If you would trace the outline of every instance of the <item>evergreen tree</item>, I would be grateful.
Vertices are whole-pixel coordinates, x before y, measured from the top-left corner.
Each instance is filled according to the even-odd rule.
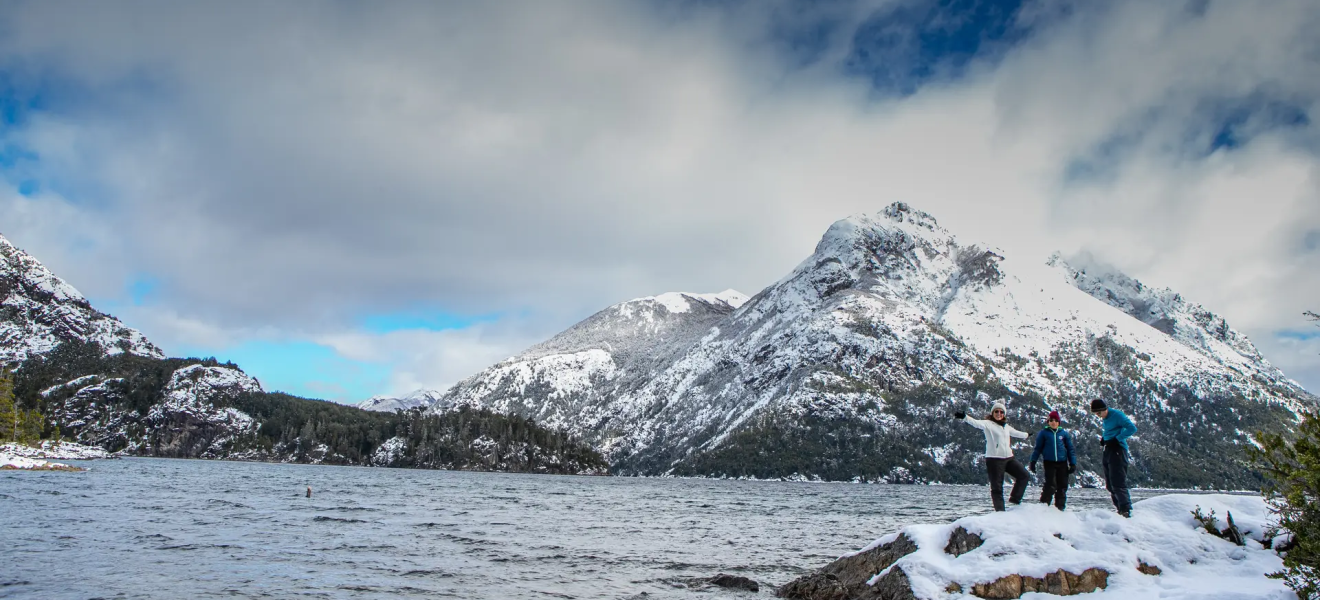
[[[0,440],[7,442],[17,442],[19,437],[19,431],[22,424],[22,415],[18,407],[14,394],[13,379],[7,368],[0,373]]]
[[[1259,449],[1250,449],[1251,454],[1266,477],[1265,493],[1279,518],[1279,527],[1291,533],[1292,540],[1286,543],[1284,559],[1285,570],[1271,576],[1283,579],[1302,600],[1320,600],[1320,415],[1312,413],[1306,415],[1298,429],[1296,440],[1290,441],[1280,434],[1262,433],[1258,435]]]

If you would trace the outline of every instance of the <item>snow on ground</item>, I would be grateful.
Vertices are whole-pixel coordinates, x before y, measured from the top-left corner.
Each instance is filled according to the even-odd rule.
[[[31,458],[9,454],[5,449],[0,449],[0,470],[18,469],[19,470],[78,470],[66,464],[57,463],[41,459]]]
[[[1106,510],[1062,511],[1034,503],[1011,511],[964,518],[946,525],[913,525],[902,530],[920,549],[898,560],[890,569],[901,567],[911,580],[917,598],[948,598],[971,599],[972,586],[1013,574],[1038,577],[1063,569],[1077,574],[1095,566],[1111,573],[1106,589],[1085,596],[1097,600],[1192,599],[1292,599],[1296,596],[1280,582],[1264,575],[1282,569],[1282,558],[1261,544],[1270,516],[1266,503],[1258,496],[1173,494],[1136,502],[1131,520]],[[1191,515],[1198,505],[1205,514],[1215,510],[1221,528],[1226,527],[1225,517],[1229,510],[1248,543],[1243,548],[1207,533]],[[983,546],[957,557],[943,552],[952,532],[961,526],[985,539]],[[1159,575],[1145,575],[1136,569],[1143,562],[1163,570]],[[950,594],[945,590],[952,583],[959,583],[965,592]],[[874,542],[870,548],[895,540],[896,533]],[[1029,593],[1022,598],[1052,598],[1045,594]],[[888,569],[871,580],[876,582]]]
[[[54,441],[48,440],[41,442],[41,446],[30,446],[22,444],[11,443],[0,445],[0,453],[10,456],[37,459],[85,460],[106,458],[110,456],[104,449],[65,441]]]

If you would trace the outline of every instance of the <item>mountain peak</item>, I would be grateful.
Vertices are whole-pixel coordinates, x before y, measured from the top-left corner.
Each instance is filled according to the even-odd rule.
[[[692,303],[694,301],[718,307],[725,306],[736,309],[748,300],[748,296],[732,289],[727,289],[722,292],[714,293],[669,292],[657,295],[633,299],[616,306],[621,306],[633,304],[657,304],[664,307],[669,313],[678,314],[689,312],[693,308]]]
[[[880,214],[896,222],[914,225],[932,231],[943,231],[933,216],[926,212],[914,209],[906,203],[899,201],[891,204],[882,210]]]

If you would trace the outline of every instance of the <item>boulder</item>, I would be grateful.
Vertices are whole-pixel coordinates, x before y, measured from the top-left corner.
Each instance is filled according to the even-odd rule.
[[[899,559],[917,550],[916,543],[901,533],[896,539],[850,556],[842,557],[812,573],[798,578],[777,589],[778,596],[795,600],[847,600],[857,598],[896,600],[912,597],[907,575],[900,569],[893,569],[872,586],[866,585],[870,579],[891,566]]]
[[[708,580],[711,585],[729,589],[738,589],[753,592],[759,592],[759,584],[755,581],[749,578],[741,576],[720,573]]]

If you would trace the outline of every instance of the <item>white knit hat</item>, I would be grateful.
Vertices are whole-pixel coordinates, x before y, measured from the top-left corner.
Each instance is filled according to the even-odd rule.
[[[991,411],[992,412],[997,409],[1002,410],[1006,413],[1007,412],[1005,403],[1002,399],[1000,400],[996,400],[992,406]]]

